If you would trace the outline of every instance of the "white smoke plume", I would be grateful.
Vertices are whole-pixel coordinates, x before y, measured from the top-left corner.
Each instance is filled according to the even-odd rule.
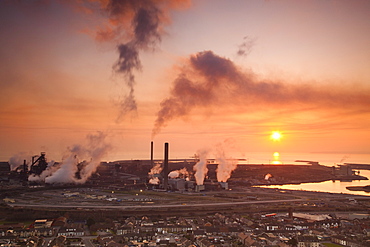
[[[183,169],[171,171],[168,175],[169,178],[184,178],[184,179],[188,177],[189,177],[189,173],[186,168],[181,168]]]
[[[195,175],[196,184],[199,185],[203,185],[205,177],[206,177],[208,171],[207,164],[207,158],[209,151],[209,150],[204,149],[197,152],[198,153],[199,161],[194,165],[193,169],[195,172],[194,177]]]
[[[273,176],[269,173],[267,174],[266,174],[264,179],[267,180],[268,180]]]
[[[30,162],[31,156],[33,156],[24,152],[20,152],[20,153],[14,155],[10,158],[9,159],[10,170],[12,171],[16,169],[20,166],[24,164],[24,160],[26,160],[27,167]]]
[[[218,145],[216,149],[216,161],[218,162],[218,166],[216,171],[217,175],[217,181],[220,182],[227,182],[227,180],[231,177],[232,171],[236,169],[237,167],[237,160],[230,158],[232,157],[227,157],[223,146],[222,145]]]
[[[204,149],[198,152],[199,161],[197,163],[193,168],[196,172],[194,176],[198,185],[202,185],[206,176],[208,171],[207,166],[207,162],[209,155],[213,154],[214,158],[218,164],[216,172],[217,180],[219,182],[226,182],[231,177],[232,173],[237,167],[237,160],[226,154],[230,151],[230,148],[234,148],[233,139],[227,139],[215,145],[215,147],[213,148]]]
[[[82,184],[86,182],[91,175],[95,172],[97,168],[100,164],[102,159],[107,153],[110,150],[111,146],[105,142],[106,135],[100,131],[95,134],[91,134],[87,136],[87,143],[84,145],[76,145],[69,149],[67,154],[61,163],[59,168],[53,173],[49,176],[45,178],[45,183],[69,183]],[[83,161],[84,165],[80,171],[78,167],[80,161]],[[76,172],[80,172],[80,178],[76,177]]]
[[[148,174],[149,180],[149,184],[153,184],[156,185],[160,183],[159,177],[158,177],[160,173],[161,173],[163,168],[161,164],[162,163],[156,163],[151,169]]]
[[[75,176],[78,169],[77,167],[78,163],[76,155],[72,154],[70,154],[70,156],[63,160],[59,169],[52,174],[51,175],[51,176],[45,178],[45,182],[50,184],[57,183],[78,183],[77,179]]]

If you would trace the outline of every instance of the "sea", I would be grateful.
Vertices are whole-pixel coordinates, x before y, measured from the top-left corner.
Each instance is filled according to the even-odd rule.
[[[358,154],[328,153],[273,153],[256,153],[249,155],[251,156],[241,163],[260,164],[287,164],[304,165],[308,163],[304,162],[297,162],[297,160],[304,161],[310,161],[319,162],[320,165],[329,166],[338,166],[345,163],[368,164],[370,165],[370,154]],[[370,196],[370,192],[358,191],[351,191],[345,188],[348,186],[365,186],[370,184],[370,170],[355,170],[360,172],[360,175],[368,178],[369,180],[337,181],[328,181],[317,183],[288,184],[284,185],[278,185],[264,186],[262,187],[277,188],[287,190],[296,190],[313,191],[335,193],[340,193],[352,195],[361,195]]]

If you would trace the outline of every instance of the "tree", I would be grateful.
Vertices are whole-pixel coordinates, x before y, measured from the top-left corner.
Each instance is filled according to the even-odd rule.
[[[90,218],[88,218],[87,221],[87,223],[86,223],[89,228],[96,223],[94,219]]]
[[[290,239],[290,241],[289,239],[287,243],[291,246],[297,246],[298,244],[297,238],[296,240],[294,237]]]

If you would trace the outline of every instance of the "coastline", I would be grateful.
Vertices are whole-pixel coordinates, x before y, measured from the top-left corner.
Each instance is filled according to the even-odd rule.
[[[367,186],[348,186],[345,188],[351,191],[357,191],[370,192],[370,185],[365,185]]]

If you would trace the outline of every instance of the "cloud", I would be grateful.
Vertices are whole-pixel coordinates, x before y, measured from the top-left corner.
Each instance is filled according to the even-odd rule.
[[[250,53],[252,49],[255,44],[256,40],[256,38],[252,38],[248,36],[245,36],[243,39],[243,41],[238,47],[237,55],[240,56],[248,56]]]
[[[287,109],[293,109],[297,111],[302,108],[309,108],[314,111],[318,111],[324,109],[331,109],[351,111],[356,111],[360,114],[370,112],[370,92],[368,88],[358,88],[336,84],[330,86],[326,85],[319,86],[319,84],[306,82],[302,82],[293,84],[280,81],[273,78],[265,79],[261,79],[255,74],[251,70],[247,71],[243,70],[237,66],[230,60],[226,58],[218,56],[211,51],[203,51],[190,56],[181,67],[177,77],[173,82],[171,91],[169,96],[160,103],[160,109],[157,115],[152,132],[152,138],[156,135],[173,119],[189,116],[194,109],[203,109],[213,113],[223,113],[223,110],[231,108],[240,112],[248,113],[256,110]]]

